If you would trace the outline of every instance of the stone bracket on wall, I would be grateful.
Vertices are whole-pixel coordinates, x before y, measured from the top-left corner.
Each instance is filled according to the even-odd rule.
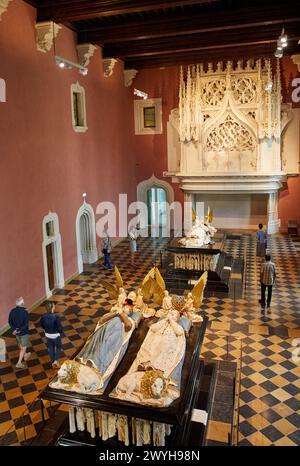
[[[45,22],[40,22],[35,25],[37,32],[37,50],[42,51],[40,52],[46,53],[51,50],[55,37],[57,37],[58,33],[61,28],[62,27],[52,21],[47,21]]]
[[[107,58],[103,59],[103,67],[104,77],[108,77],[112,76],[115,65],[117,63],[117,59],[111,58]]]
[[[133,81],[133,80],[138,72],[137,70],[133,69],[129,70],[124,70],[124,81],[125,87],[130,87],[132,85]]]
[[[8,8],[8,4],[13,0],[0,0],[0,21],[1,19],[1,15],[5,12],[6,12]]]
[[[97,47],[90,43],[83,43],[85,44],[80,44],[76,46],[77,50],[79,64],[84,67],[88,66],[93,55]]]

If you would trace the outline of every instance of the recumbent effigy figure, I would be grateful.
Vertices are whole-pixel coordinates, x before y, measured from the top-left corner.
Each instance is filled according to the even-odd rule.
[[[187,236],[179,240],[179,243],[187,247],[200,247],[212,243],[212,238],[217,231],[217,229],[211,225],[212,220],[213,216],[212,211],[209,207],[208,209],[208,213],[205,218],[206,222],[204,220],[200,220],[193,210],[193,225],[190,231],[185,235]]]
[[[112,285],[106,282],[104,282],[109,289],[110,294],[119,299],[117,304],[111,311],[100,318],[94,331],[88,338],[84,346],[74,360],[66,362],[61,368],[57,375],[57,379],[50,383],[50,387],[55,388],[82,393],[97,394],[103,393],[112,375],[118,366],[126,351],[132,334],[142,318],[141,312],[135,310],[133,306],[129,306],[123,299],[126,295],[123,285],[123,280],[117,268],[115,266],[116,285]]]

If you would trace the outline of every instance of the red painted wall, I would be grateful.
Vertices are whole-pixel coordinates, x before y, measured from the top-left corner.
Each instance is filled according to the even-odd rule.
[[[300,227],[300,179],[298,175],[297,177],[289,177],[279,193],[279,217],[281,220],[281,231],[286,233],[288,220],[297,220]],[[297,67],[289,57],[285,57],[281,60],[282,74],[282,87],[283,101],[287,103],[292,103],[293,108],[300,107],[300,103],[296,103],[292,101],[291,95],[294,89],[291,85],[293,78],[300,77]],[[300,127],[299,129],[299,141],[300,139]],[[300,161],[300,153],[299,155],[299,163]]]
[[[167,124],[171,110],[178,107],[179,74],[180,70],[178,67],[168,67],[161,69],[149,69],[139,71],[133,83],[134,87],[147,93],[149,98],[162,98],[162,111],[163,133],[159,135],[136,135],[135,140],[136,162],[137,170],[136,174],[138,183],[154,175],[158,178],[170,183],[174,190],[174,199],[178,201],[183,201],[183,193],[179,188],[179,184],[172,184],[171,178],[163,178],[163,171],[168,171],[167,150]]]
[[[22,295],[29,307],[45,294],[42,248],[42,219],[51,210],[59,215],[65,280],[77,272],[77,257],[75,224],[77,212],[82,203],[82,193],[87,192],[87,202],[95,208],[100,201],[111,201],[117,203],[119,193],[128,193],[129,202],[136,200],[135,163],[129,163],[133,150],[133,106],[132,89],[124,87],[123,62],[116,63],[112,77],[105,78],[103,74],[101,49],[97,49],[90,63],[88,76],[83,77],[75,70],[61,70],[55,65],[53,48],[48,54],[37,51],[35,30],[36,10],[21,0],[14,0],[2,16],[0,23],[0,78],[6,79],[7,103],[0,103],[0,171],[1,175],[0,192],[0,255],[1,259],[0,278],[1,287],[0,300],[0,327],[6,324],[8,313],[18,296]],[[85,134],[75,133],[71,121],[70,86],[77,81],[85,88],[88,130]],[[73,32],[63,27],[56,40],[56,54],[77,62]]]

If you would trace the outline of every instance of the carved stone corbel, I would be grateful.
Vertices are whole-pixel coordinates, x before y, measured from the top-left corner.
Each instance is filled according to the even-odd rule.
[[[106,58],[104,59],[103,60],[103,66],[104,76],[107,77],[108,77],[112,76],[115,65],[117,62],[117,60],[113,58]]]
[[[54,40],[58,33],[61,28],[62,27],[52,21],[48,21],[46,22],[40,22],[35,25],[37,32],[37,49],[42,52],[45,53],[51,50],[53,43]]]
[[[7,11],[8,5],[12,0],[0,0],[0,21],[1,19],[1,15],[5,12]]]
[[[96,49],[96,48],[97,47],[90,43],[86,43],[84,44],[80,44],[76,46],[77,50],[79,64],[84,67],[86,67],[89,65],[91,57],[93,56]]]
[[[124,79],[125,87],[128,87],[132,85],[133,81],[133,80],[138,72],[137,70],[133,69],[129,70],[124,70]]]

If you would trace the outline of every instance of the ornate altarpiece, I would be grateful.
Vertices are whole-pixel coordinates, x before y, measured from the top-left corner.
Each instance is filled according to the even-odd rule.
[[[288,104],[282,105],[279,61],[277,61],[276,74],[272,76],[271,62],[267,60],[248,61],[244,65],[241,60],[234,66],[230,60],[225,64],[219,62],[214,69],[210,62],[206,71],[201,64],[187,67],[186,72],[181,69],[179,92],[179,108],[171,111],[168,126],[168,171],[164,176],[172,176],[174,181],[179,182],[186,195],[185,201],[193,200],[194,193],[264,193],[268,195],[268,210],[266,214],[269,233],[278,231],[280,223],[278,217],[278,190],[286,176],[282,170],[281,151],[281,134],[291,118],[291,108]]]

